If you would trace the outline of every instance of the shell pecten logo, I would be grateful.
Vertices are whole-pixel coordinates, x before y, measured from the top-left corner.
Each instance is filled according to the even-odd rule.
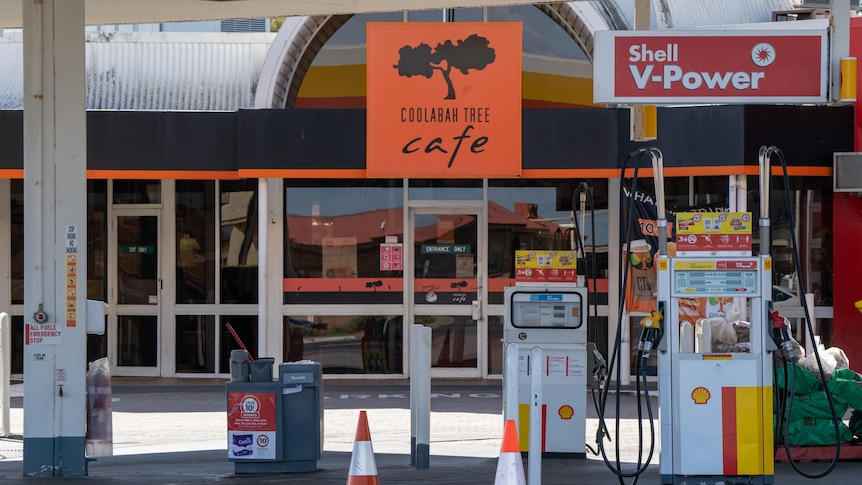
[[[558,414],[562,420],[568,420],[572,418],[574,414],[574,409],[569,405],[564,405],[559,408]]]
[[[695,404],[707,404],[707,403],[711,396],[709,390],[701,386],[694,389],[691,394],[691,397]]]

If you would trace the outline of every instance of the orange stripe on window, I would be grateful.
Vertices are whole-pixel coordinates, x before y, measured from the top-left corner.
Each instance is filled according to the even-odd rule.
[[[240,169],[238,172],[239,178],[285,178],[308,179],[366,179],[366,171],[363,169]]]
[[[403,292],[403,279],[399,278],[284,278],[283,283],[283,292],[290,292],[399,292]]]
[[[240,177],[236,171],[194,171],[172,170],[87,170],[87,179],[125,179],[148,180],[161,180],[165,179],[174,180],[238,180]]]
[[[737,421],[736,416],[737,410],[736,391],[736,387],[722,387],[722,437],[723,449],[722,453],[723,463],[723,473],[727,476],[733,476],[737,475],[738,462],[737,457],[738,453],[737,444]]]
[[[0,179],[23,179],[24,175],[23,169],[0,169]]]

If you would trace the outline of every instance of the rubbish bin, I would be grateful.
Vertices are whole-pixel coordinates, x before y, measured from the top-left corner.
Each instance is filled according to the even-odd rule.
[[[278,368],[279,382],[282,387],[282,416],[284,443],[284,461],[293,463],[297,471],[316,471],[323,447],[324,428],[323,405],[322,365],[318,362],[305,361],[281,363]]]
[[[234,462],[236,473],[305,472],[317,470],[317,462],[321,456],[323,445],[323,410],[322,371],[320,362],[301,361],[279,364],[278,381],[267,380],[235,381],[226,383],[228,424],[228,460]]]

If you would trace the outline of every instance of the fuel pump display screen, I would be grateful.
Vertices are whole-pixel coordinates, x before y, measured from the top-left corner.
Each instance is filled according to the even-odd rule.
[[[673,276],[673,296],[691,297],[696,296],[710,296],[729,295],[750,296],[759,294],[759,274],[756,260],[690,260],[686,261],[675,261]]]
[[[520,328],[579,328],[583,321],[583,301],[581,293],[571,292],[515,292],[512,296],[511,309],[512,313],[511,318],[512,326]]]

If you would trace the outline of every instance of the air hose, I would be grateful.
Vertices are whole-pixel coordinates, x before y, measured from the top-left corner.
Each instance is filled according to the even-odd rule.
[[[834,456],[828,467],[820,474],[809,474],[800,469],[792,457],[788,436],[789,432],[789,417],[796,385],[796,371],[792,356],[786,356],[787,351],[777,353],[774,360],[781,359],[784,366],[784,396],[779,396],[776,392],[776,409],[778,413],[776,425],[779,434],[776,438],[776,446],[783,439],[785,450],[788,460],[795,471],[804,477],[811,479],[823,478],[833,471],[840,457],[841,431],[839,424],[841,417],[837,416],[833,397],[826,383],[826,377],[816,343],[814,331],[811,322],[811,313],[806,299],[799,295],[804,311],[804,322],[814,353],[823,386],[829,405],[836,436],[836,443]],[[781,150],[774,146],[761,146],[759,154],[761,169],[761,212],[768,212],[768,200],[772,197],[768,182],[771,175],[771,156],[776,153],[781,164],[786,205],[791,233],[792,253],[797,280],[802,282],[802,271],[796,237],[794,233],[795,223],[793,215],[786,161]],[[789,343],[789,335],[785,333],[778,338],[787,339],[785,343]],[[767,244],[767,250],[771,255],[771,244]],[[763,242],[764,235],[760,234]]]
[[[601,391],[600,406],[597,410],[599,421],[596,439],[603,460],[610,470],[618,477],[619,483],[623,484],[625,478],[633,478],[632,484],[636,483],[642,473],[647,470],[655,451],[656,435],[653,410],[648,391],[647,374],[647,360],[649,356],[649,348],[652,344],[651,335],[655,338],[654,328],[643,326],[636,361],[636,386],[638,429],[638,456],[636,465],[633,471],[624,471],[620,462],[621,446],[620,434],[621,424],[621,374],[620,357],[625,299],[630,266],[631,244],[626,244],[624,263],[619,266],[620,296],[618,310],[619,317],[613,350],[608,362],[606,379]],[[604,445],[604,438],[611,439],[605,420],[605,412],[612,378],[615,378],[615,387],[614,432],[616,458],[612,464]],[[656,148],[643,148],[629,153],[622,164],[620,180],[625,181],[629,162],[634,161],[631,198],[637,193],[638,163],[644,156],[648,156],[654,163],[658,152]],[[628,218],[620,218],[620,233],[625,235],[624,241],[631,241],[634,212],[634,204],[629,204]],[[650,434],[648,454],[644,460],[644,436],[643,415],[646,407]],[[624,207],[625,198],[624,187],[620,189],[620,208]],[[643,345],[647,341],[651,341],[649,346]]]

